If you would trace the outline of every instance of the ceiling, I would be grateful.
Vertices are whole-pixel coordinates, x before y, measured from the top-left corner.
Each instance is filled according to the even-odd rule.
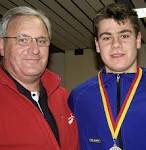
[[[78,49],[83,49],[94,48],[93,27],[93,23],[92,21],[96,13],[103,9],[106,5],[114,2],[118,2],[115,0],[0,0],[0,14],[2,15],[9,9],[16,6],[23,5],[30,6],[44,11],[46,15],[50,18],[52,24],[53,36],[52,41],[51,43],[56,47],[64,51]],[[144,7],[146,6],[146,0],[120,0],[125,2],[135,8],[139,8]],[[144,42],[146,42],[146,22],[145,18],[140,20],[142,33],[143,41]]]

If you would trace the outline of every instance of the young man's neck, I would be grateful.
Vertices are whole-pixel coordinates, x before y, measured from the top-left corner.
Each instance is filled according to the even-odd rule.
[[[116,74],[129,73],[136,73],[137,72],[137,68],[139,67],[134,67],[129,69],[121,70],[117,70],[111,69],[107,67],[105,67],[106,73],[112,73]]]

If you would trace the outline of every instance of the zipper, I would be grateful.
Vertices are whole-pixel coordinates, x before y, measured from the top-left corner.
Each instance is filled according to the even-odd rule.
[[[120,108],[120,104],[121,97],[120,93],[121,95],[120,88],[120,74],[117,74],[116,80],[117,84],[117,115],[119,114]]]
[[[44,116],[43,110],[42,109],[39,103],[39,97],[37,92],[31,92],[31,96],[34,101],[36,102],[38,107],[40,111],[43,115]]]
[[[120,79],[120,74],[117,74],[116,80],[117,84],[117,117],[120,111],[120,107],[121,103],[120,105],[121,101],[121,89],[120,84],[121,86]],[[119,142],[119,146],[122,150],[123,148],[123,144],[121,132],[121,128],[120,130],[117,138]]]

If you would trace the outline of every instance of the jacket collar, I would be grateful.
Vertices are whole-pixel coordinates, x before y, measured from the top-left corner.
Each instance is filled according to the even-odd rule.
[[[61,81],[61,77],[60,79],[59,75],[55,74],[55,73],[50,71],[47,69],[46,69],[41,78],[41,80],[45,88],[49,94],[53,93],[60,85]]]
[[[102,68],[101,70],[102,74],[102,77],[104,82],[109,82],[107,81],[113,80],[117,78],[117,74],[115,73],[107,73],[105,69],[106,68]],[[133,80],[134,76],[135,78],[135,73],[121,73],[120,75],[119,73],[121,80],[122,78],[126,79],[126,77],[129,81]]]
[[[60,81],[61,81],[60,77],[56,74],[52,72],[47,69],[46,69],[42,75],[41,78],[42,84],[43,82],[44,87],[49,94],[50,94],[60,86]],[[0,67],[0,83],[4,84],[10,87],[15,90],[16,90],[16,86],[14,82],[4,70]]]

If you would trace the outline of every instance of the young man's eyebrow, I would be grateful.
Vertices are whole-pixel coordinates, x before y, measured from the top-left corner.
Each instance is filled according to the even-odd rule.
[[[111,35],[111,33],[109,32],[104,32],[100,34],[99,33],[99,37],[100,37],[104,35]]]
[[[125,29],[118,32],[119,33],[124,33],[129,32],[127,33],[132,33],[132,31],[128,29]],[[112,33],[108,32],[104,32],[100,34],[99,33],[99,37],[102,37],[104,35],[112,35]]]
[[[120,33],[126,33],[127,32],[132,33],[132,31],[128,29],[125,29],[119,32]]]

